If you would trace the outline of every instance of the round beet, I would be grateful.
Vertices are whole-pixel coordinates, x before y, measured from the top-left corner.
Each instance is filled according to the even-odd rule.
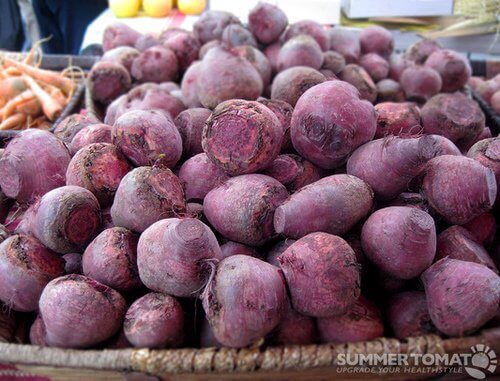
[[[39,241],[32,237],[25,235],[15,235],[8,238],[0,244],[0,300],[13,310],[25,312],[37,310],[40,296],[45,286],[53,279],[64,274],[64,262],[60,257],[50,250],[44,247]]]
[[[70,153],[74,155],[82,148],[91,144],[96,143],[112,143],[112,138],[111,134],[112,130],[112,126],[105,124],[98,123],[100,124],[92,124],[81,129],[73,138],[69,146]]]
[[[389,57],[393,51],[394,47],[394,40],[393,36],[391,32],[385,28],[375,25],[362,29],[359,38],[362,52],[365,54],[368,53],[376,53],[383,57]]]
[[[427,164],[422,189],[431,207],[445,219],[448,223],[461,225],[490,210],[493,206],[497,192],[497,186],[495,176],[492,170],[472,159],[464,157],[451,155],[444,155],[431,159]]]
[[[497,189],[500,188],[500,137],[485,139],[481,140],[472,146],[468,151],[467,156],[479,162],[484,166],[488,168],[492,169],[495,174],[497,185]],[[497,203],[500,202],[500,191],[497,191]]]
[[[456,51],[445,49],[434,51],[425,62],[425,66],[436,70],[442,78],[442,92],[453,92],[462,89],[471,76],[471,67],[467,59]]]
[[[284,101],[288,103],[293,107],[295,106],[299,98],[309,89],[325,81],[326,79],[324,75],[315,69],[307,67],[292,67],[281,72],[274,78],[271,90],[271,99]]]
[[[268,60],[271,65],[272,70],[273,74],[277,72],[278,72],[278,60],[280,49],[281,51],[282,44],[278,41],[266,47],[263,51]]]
[[[489,268],[493,271],[498,274],[498,270],[485,248],[477,241],[473,234],[463,227],[459,226],[451,226],[440,233],[437,238],[437,245],[436,258],[441,259],[447,257],[453,259],[478,263],[483,265]]]
[[[102,42],[103,50],[106,52],[112,49],[122,46],[128,46],[133,47],[141,35],[141,34],[126,24],[117,22],[106,27],[103,34],[103,44]]]
[[[72,139],[83,129],[100,121],[97,118],[91,115],[87,114],[71,114],[58,123],[55,128],[53,134],[67,144],[71,143]]]
[[[405,93],[407,100],[419,102],[423,103],[441,91],[442,84],[442,80],[438,72],[432,68],[420,66],[410,66],[401,73],[400,79],[400,83]]]
[[[135,48],[127,46],[120,46],[107,51],[101,58],[101,61],[111,62],[123,65],[127,70],[129,72],[130,72],[133,60],[140,54],[140,51]]]
[[[181,305],[174,297],[158,293],[149,293],[138,299],[131,305],[126,313],[124,323],[124,329],[126,338],[133,346],[141,348],[154,348],[175,347],[180,345],[183,341],[184,329],[184,313]]]
[[[473,236],[476,241],[481,244],[486,248],[490,248],[494,240],[497,227],[495,216],[490,212],[482,214],[463,225]]]
[[[389,63],[382,57],[375,53],[369,53],[364,55],[360,59],[360,64],[368,73],[374,82],[377,82],[388,77],[389,71]]]
[[[167,40],[163,42],[163,46],[167,47],[175,53],[179,66],[180,71],[183,72],[198,58],[199,51],[201,47],[199,40],[191,33],[179,33],[175,35],[168,38]]]
[[[133,62],[131,72],[133,78],[140,82],[153,82],[158,83],[176,80],[178,75],[179,67],[179,63],[175,53],[169,48],[161,46],[153,46],[140,54]]]
[[[134,233],[124,228],[117,227],[105,230],[92,241],[87,247],[82,258],[82,262],[83,274],[88,277],[120,291],[128,291],[136,289],[141,286],[137,266],[137,246],[138,238]]]
[[[278,258],[287,248],[293,244],[297,240],[289,239],[284,239],[286,240],[280,241],[271,248],[267,254],[266,259],[267,262],[277,267],[279,267],[279,263]]]
[[[323,62],[322,69],[329,70],[336,75],[340,73],[344,68],[346,64],[345,58],[339,53],[334,51],[328,51],[323,53]]]
[[[374,108],[369,102],[359,99],[359,93],[353,86],[341,81],[328,81],[315,86],[304,93],[296,104],[292,117],[291,126],[291,138],[294,147],[301,156],[322,168],[331,169],[340,166],[345,163],[349,154],[359,146],[373,139],[376,131],[376,114]]]
[[[394,277],[402,279],[411,279],[418,276],[433,263],[436,251],[436,230],[433,218],[427,213],[416,208],[395,206],[377,210],[368,219],[363,226],[361,236],[363,250],[367,257],[382,271]]]
[[[84,348],[93,346],[108,339],[120,329],[126,309],[126,302],[118,292],[96,281],[81,275],[72,274],[54,279],[44,289],[40,299],[40,313],[46,326],[46,337],[48,345],[66,348]]]
[[[485,117],[479,106],[474,100],[459,92],[449,94],[439,94],[434,96],[425,104],[421,110],[422,123],[425,133],[442,135],[454,142],[459,144],[462,142],[471,141],[479,135],[485,128]]]
[[[268,87],[271,81],[272,77],[272,69],[271,64],[268,59],[260,50],[253,46],[245,45],[241,46],[237,46],[232,50],[238,54],[238,55],[248,60],[259,73],[262,79],[264,88]]]
[[[92,99],[105,105],[109,104],[121,95],[127,92],[131,85],[131,78],[129,73],[125,67],[119,63],[104,61],[100,61],[95,64],[88,76],[88,86]]]
[[[193,25],[193,29],[194,33],[201,43],[204,44],[210,41],[220,39],[223,31],[228,24],[240,24],[239,19],[231,13],[223,11],[208,10],[201,15]]]
[[[254,101],[232,100],[223,103],[218,106],[207,121],[203,132],[202,145],[205,152],[212,162],[231,175],[237,175],[255,172],[266,167],[276,158],[280,151],[284,132],[280,122],[274,113],[268,108],[262,104]]]
[[[360,294],[360,276],[359,265],[356,260],[355,253],[346,241],[339,237],[330,234],[318,232],[310,234],[298,240],[287,248],[278,258],[280,266],[285,276],[291,296],[291,300],[293,307],[297,312],[311,316],[324,317],[344,314],[353,306]]]
[[[291,141],[290,132],[290,124],[293,111],[293,107],[288,103],[284,101],[276,99],[275,100],[271,100],[264,98],[259,98],[257,101],[261,103],[270,109],[276,116],[280,122],[284,133],[281,150],[282,153],[289,152],[293,149]]]
[[[248,16],[249,29],[257,39],[260,42],[264,44],[269,44],[274,42],[279,39],[280,36],[287,26],[288,24],[288,19],[285,13],[275,5],[263,2],[259,2],[250,12]]]
[[[420,291],[407,291],[392,296],[387,309],[387,316],[389,325],[395,337],[402,340],[411,337],[421,336],[435,333],[436,329],[430,318],[425,293]]]
[[[30,329],[29,336],[29,341],[31,345],[42,346],[47,346],[46,335],[46,329],[43,320],[40,315],[38,315],[32,325]]]
[[[179,180],[169,169],[155,166],[156,167],[143,167],[137,168],[128,173],[122,180],[117,190],[111,210],[111,214],[114,225],[124,227],[138,233],[142,232],[155,222],[165,218],[175,217],[186,213],[186,204],[183,191],[182,186]]]
[[[159,110],[132,110],[119,117],[114,124],[112,132],[113,142],[124,154],[131,162],[137,166],[153,165],[161,157],[163,164],[169,167],[175,166],[182,154],[182,139],[172,119],[166,114]]]
[[[317,336],[316,328],[314,318],[298,313],[288,304],[285,314],[275,330],[273,337],[273,342],[277,345],[307,345],[315,343]]]
[[[182,112],[176,117],[174,122],[180,134],[183,145],[183,156],[190,157],[197,154],[203,153],[202,142],[202,132],[207,120],[211,114],[210,110],[202,108],[191,108]]]
[[[203,307],[214,332],[215,338],[223,345],[236,348],[249,346],[270,333],[279,323],[285,311],[287,301],[285,284],[279,269],[261,260],[245,255],[235,255],[222,260],[217,267],[216,273],[208,284],[203,297]]]
[[[198,76],[201,66],[201,61],[195,61],[185,72],[181,82],[181,89],[183,101],[189,108],[200,107],[202,106],[199,100],[197,86]]]
[[[389,135],[402,136],[406,136],[406,137],[418,135],[422,129],[420,118],[420,112],[418,108],[415,104],[407,102],[398,103],[394,102],[384,102],[376,105],[375,110],[377,114],[377,131],[374,138],[381,138]]]
[[[178,175],[181,182],[184,188],[186,200],[191,201],[200,201],[202,202],[208,192],[224,183],[229,177],[222,169],[209,160],[206,154],[202,153],[192,157],[184,162],[180,168]]]
[[[138,53],[142,52],[154,46],[157,46],[161,44],[160,40],[154,36],[150,34],[142,34],[137,40],[134,46],[136,51],[138,51]]]
[[[245,45],[257,47],[257,43],[255,38],[249,30],[243,26],[239,24],[230,24],[225,27],[223,32],[221,36],[221,41],[230,47],[233,47]]]
[[[15,199],[21,203],[28,203],[43,195],[50,190],[64,185],[66,169],[71,159],[68,151],[63,142],[47,131],[36,129],[29,129],[22,132],[9,142],[0,160],[0,184],[2,192],[8,197]]]
[[[28,217],[29,231],[47,247],[58,253],[63,254],[74,252],[82,252],[89,242],[97,235],[101,222],[101,213],[98,201],[94,195],[88,190],[77,186],[63,186],[47,193],[36,203],[32,207],[32,215]]]
[[[497,314],[500,298],[500,277],[491,270],[482,265],[448,258],[444,258],[437,262],[424,272],[421,278],[424,285],[430,316],[434,324],[440,331],[449,336],[462,336],[475,331]]]
[[[377,87],[368,73],[363,67],[355,64],[347,64],[340,74],[340,79],[350,84],[356,88],[359,92],[361,99],[365,99],[372,103],[374,103],[377,97]]]
[[[94,143],[83,148],[77,152],[70,162],[66,174],[66,184],[79,186],[92,192],[98,200],[101,206],[106,206],[112,203],[117,188],[122,178],[128,173],[131,168],[126,159],[116,146],[106,143]]]
[[[357,33],[349,29],[340,27],[329,28],[328,31],[330,43],[330,49],[339,53],[345,58],[346,63],[357,63],[359,58],[361,49],[360,45],[360,41]]]
[[[283,40],[287,41],[294,37],[301,35],[306,35],[310,36],[316,40],[322,51],[327,51],[330,46],[329,38],[327,33],[321,24],[317,22],[310,20],[303,20],[294,23],[290,25],[286,31],[283,36]]]
[[[349,343],[374,340],[384,335],[384,324],[380,310],[373,303],[361,296],[351,308],[343,316],[324,317],[317,319],[319,334],[323,343]]]
[[[289,39],[282,47],[279,53],[277,66],[279,72],[289,68],[297,66],[304,66],[319,70],[323,63],[323,53],[320,46],[313,37],[306,35],[299,35]]]
[[[387,78],[380,81],[376,83],[377,91],[377,102],[403,102],[405,99],[405,94],[400,84],[392,79]]]
[[[231,99],[244,99],[253,100],[257,99],[263,90],[263,82],[259,73],[249,61],[226,47],[216,47],[209,50],[205,56],[198,71],[196,80],[197,86],[198,98],[203,106],[212,109],[222,102]]]
[[[273,238],[275,234],[273,225],[274,211],[288,196],[286,188],[276,180],[268,176],[257,174],[251,174],[234,177],[228,180],[220,186],[210,191],[204,199],[204,213],[211,225],[227,239],[253,246],[259,246]]]
[[[406,68],[415,66],[414,62],[404,57],[404,55],[402,54],[393,53],[389,59],[389,77],[395,81],[400,81],[401,74]]]
[[[434,52],[442,49],[441,45],[437,41],[432,39],[424,38],[414,43],[407,48],[404,57],[420,65],[424,64],[428,57]]]

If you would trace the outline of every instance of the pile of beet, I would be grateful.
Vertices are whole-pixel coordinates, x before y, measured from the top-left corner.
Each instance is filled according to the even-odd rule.
[[[368,27],[359,34],[339,27],[326,28],[311,20],[288,25],[286,14],[273,5],[261,3],[250,12],[246,26],[230,13],[209,11],[201,16],[191,32],[180,29],[165,30],[158,36],[142,35],[122,24],[108,26],[103,38],[104,55],[88,75],[92,99],[106,110],[103,121],[84,113],[69,116],[52,132],[29,129],[10,141],[0,154],[0,273],[1,311],[31,319],[30,343],[70,348],[179,347],[215,346],[242,347],[265,343],[270,345],[357,342],[384,336],[401,338],[432,333],[447,337],[467,335],[498,322],[500,295],[500,241],[494,217],[500,207],[500,140],[485,124],[485,115],[463,87],[471,82],[496,103],[500,77],[481,82],[472,79],[469,63],[459,54],[429,40],[420,40],[403,54],[393,53],[393,34],[381,27]]]

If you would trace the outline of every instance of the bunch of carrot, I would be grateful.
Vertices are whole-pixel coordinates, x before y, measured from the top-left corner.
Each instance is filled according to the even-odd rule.
[[[74,68],[69,68],[60,73],[39,68],[40,60],[35,61],[37,44],[33,48],[21,62],[7,57],[0,58],[0,130],[21,129],[34,127],[39,128],[49,128],[51,123],[59,116],[71,98],[77,85],[71,75]]]

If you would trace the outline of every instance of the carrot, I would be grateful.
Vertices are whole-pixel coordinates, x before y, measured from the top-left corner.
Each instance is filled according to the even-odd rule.
[[[25,91],[11,99],[5,105],[0,111],[0,114],[2,121],[11,116],[20,104],[36,99],[32,91],[30,90],[25,90]]]
[[[18,77],[8,77],[0,80],[0,108],[7,104],[9,100],[22,93],[27,88],[25,83],[22,78]]]
[[[35,42],[26,56],[22,62],[28,65],[31,65],[37,51],[40,47],[42,43],[49,41],[52,37],[53,36],[49,36],[49,37],[41,39]],[[39,56],[39,61],[41,61],[41,53]],[[39,63],[34,66],[38,66],[40,62]]]
[[[70,94],[74,89],[74,83],[69,79],[55,72],[47,70],[36,68],[26,64],[7,58],[4,58],[4,62],[11,66],[13,66],[20,70],[23,74],[27,75],[39,81],[55,86],[59,88],[66,94]]]
[[[26,122],[27,118],[28,118],[26,114],[18,113],[20,114],[16,114],[9,117],[4,121],[0,124],[0,130],[19,129],[24,122]]]
[[[48,85],[44,87],[46,88],[45,89],[52,97],[53,98],[61,104],[64,105],[66,105],[68,101],[60,89],[54,86]]]
[[[33,92],[38,99],[42,107],[44,113],[50,121],[54,121],[57,117],[63,110],[63,106],[44,90],[40,86],[33,78],[26,76],[22,76],[28,86]]]

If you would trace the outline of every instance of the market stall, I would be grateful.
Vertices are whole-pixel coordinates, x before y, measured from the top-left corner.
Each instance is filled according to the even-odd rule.
[[[29,53],[0,52],[0,380],[24,377],[42,380],[275,380],[482,378],[500,375],[496,357],[500,353],[499,296],[500,235],[497,226],[500,197],[500,78],[496,43],[487,18],[463,26],[463,4],[440,0],[413,11],[380,7],[372,19],[356,1],[334,3],[338,25],[299,17],[302,2],[252,3],[244,15],[228,12],[234,4],[213,0],[208,9],[192,0],[178,3],[145,1],[115,2],[89,26],[82,48],[99,45],[103,56],[44,56],[37,43]],[[462,40],[452,34],[472,31],[484,44],[457,51],[448,46]],[[320,0],[306,10],[318,12]]]

